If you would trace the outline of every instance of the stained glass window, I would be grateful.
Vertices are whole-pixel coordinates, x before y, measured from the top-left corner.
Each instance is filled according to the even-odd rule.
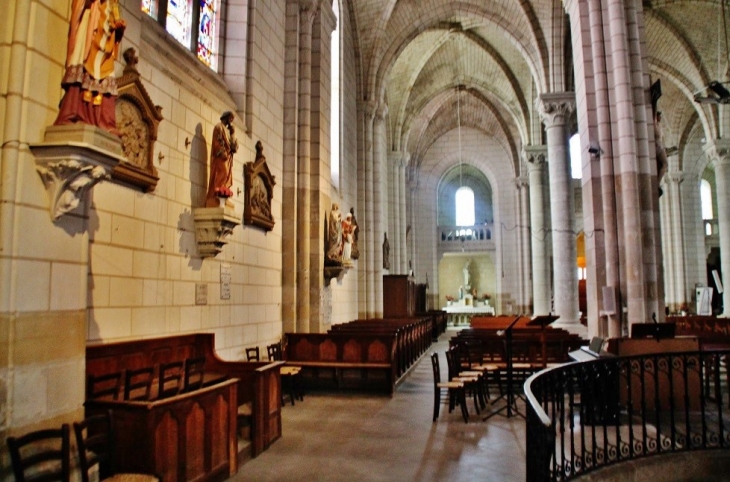
[[[158,18],[157,7],[157,0],[141,0],[141,8],[143,12],[147,14],[156,19]]]
[[[219,0],[199,0],[200,6],[200,11],[198,31],[197,56],[204,63],[216,71],[217,65],[217,49],[218,37],[217,33]]]
[[[192,15],[192,0],[169,0],[167,8],[166,30],[177,40],[182,44],[188,47],[190,46]]]
[[[173,37],[181,44],[195,53],[199,60],[208,66],[213,70],[217,71],[220,12],[221,0],[139,0],[142,12],[156,19],[159,24]]]

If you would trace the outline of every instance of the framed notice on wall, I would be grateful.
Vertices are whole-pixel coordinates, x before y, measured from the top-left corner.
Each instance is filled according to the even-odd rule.
[[[220,300],[229,300],[231,296],[230,292],[231,276],[231,268],[230,264],[224,263],[220,265]]]

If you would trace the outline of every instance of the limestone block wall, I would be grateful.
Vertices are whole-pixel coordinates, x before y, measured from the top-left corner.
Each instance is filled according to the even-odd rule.
[[[251,73],[247,106],[237,105],[229,94],[230,88],[223,78],[200,63],[139,9],[137,1],[126,1],[125,16],[128,26],[123,47],[134,46],[140,55],[139,71],[153,101],[162,106],[165,119],[160,125],[156,150],[163,155],[155,158],[160,180],[154,193],[144,194],[124,186],[108,183],[95,188],[91,213],[89,288],[89,320],[87,338],[89,342],[105,342],[199,331],[216,333],[216,349],[226,359],[242,359],[245,346],[269,344],[281,336],[281,228],[279,223],[268,233],[254,227],[240,226],[235,229],[222,252],[215,258],[201,259],[197,251],[192,209],[204,205],[212,130],[224,110],[245,111],[245,120],[239,115],[234,122],[240,148],[234,157],[233,203],[238,217],[243,213],[243,164],[254,160],[256,141],[261,140],[269,167],[276,178],[281,179],[281,132],[283,105],[283,38],[275,33],[283,30],[284,12],[279,4],[259,3],[251,18]],[[221,299],[221,267],[231,269],[230,299]],[[275,186],[272,209],[275,219],[279,220],[281,211],[281,183]],[[196,288],[199,284],[207,286],[207,303],[196,305]]]
[[[81,209],[53,224],[49,214],[49,201],[27,145],[42,141],[45,127],[55,119],[60,93],[61,66],[65,58],[68,6],[67,2],[12,2],[0,23],[0,175],[0,360],[0,440],[32,430],[60,424],[83,416],[86,314],[89,225]],[[9,479],[7,452],[4,443],[0,449],[0,480]]]
[[[495,285],[491,292],[492,296],[491,304],[496,307],[498,313],[510,308],[517,296],[519,272],[518,267],[517,232],[516,226],[520,224],[516,204],[517,196],[514,180],[515,176],[508,152],[493,138],[487,136],[482,132],[469,128],[462,128],[462,154],[464,162],[482,171],[492,187],[492,194],[495,230],[493,237],[497,246],[494,253]],[[446,293],[442,293],[439,284],[439,264],[436,233],[438,184],[449,167],[456,161],[458,154],[458,133],[454,130],[446,134],[432,145],[425,155],[421,165],[413,213],[415,248],[414,270],[417,282],[425,282],[427,272],[432,298],[442,300]]]
[[[357,201],[357,178],[365,173],[358,173],[357,164],[357,132],[358,118],[357,113],[358,67],[355,52],[355,34],[347,2],[341,1],[339,28],[341,32],[340,59],[341,72],[340,77],[340,123],[341,127],[340,148],[340,176],[339,189],[332,188],[332,200],[339,203],[343,216],[353,207],[361,232],[365,229],[364,221],[365,215]],[[363,261],[354,260],[354,266],[340,282],[332,280],[329,287],[331,294],[331,315],[329,321],[333,324],[343,323],[358,318],[358,278],[365,269]],[[361,241],[360,248],[364,251],[365,244]],[[333,110],[339,106],[332,106]]]
[[[128,25],[121,48],[135,47],[140,59],[138,68],[152,100],[162,107],[163,117],[153,158],[160,177],[156,191],[148,194],[108,181],[96,186],[87,203],[55,223],[51,222],[47,196],[27,146],[42,141],[45,127],[53,123],[59,108],[71,0],[12,2],[0,25],[0,128],[2,150],[0,200],[0,438],[79,419],[83,416],[85,349],[86,342],[107,342],[200,331],[215,332],[218,352],[225,359],[241,359],[244,346],[263,345],[281,338],[281,256],[282,234],[279,222],[271,232],[238,226],[217,258],[200,259],[195,242],[192,209],[201,205],[207,186],[207,167],[212,129],[224,109],[238,112],[235,124],[240,146],[234,160],[234,192],[243,191],[243,164],[254,160],[254,143],[261,139],[271,172],[281,180],[282,157],[284,17],[281,2],[260,2],[249,12],[241,0],[226,2],[240,14],[251,13],[249,35],[232,25],[224,45],[230,55],[223,62],[227,75],[211,72],[139,10],[138,0],[120,0],[123,15]],[[231,270],[231,297],[220,300],[220,272],[223,265]],[[276,184],[272,208],[277,222],[281,215],[281,185]],[[196,305],[196,285],[208,285],[207,304]],[[0,480],[7,478],[7,455],[3,447],[0,451]],[[238,215],[243,215],[242,195],[232,198]],[[248,57],[240,55],[247,39],[252,40]]]

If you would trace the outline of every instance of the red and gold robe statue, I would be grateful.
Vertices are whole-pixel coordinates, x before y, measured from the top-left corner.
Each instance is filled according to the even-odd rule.
[[[54,125],[81,123],[97,126],[117,135],[115,115],[115,101],[117,94],[117,88],[114,76],[114,62],[118,56],[120,44],[126,25],[119,13],[118,0],[73,0],[69,31],[66,68],[62,83],[65,93],[60,104],[60,111]]]

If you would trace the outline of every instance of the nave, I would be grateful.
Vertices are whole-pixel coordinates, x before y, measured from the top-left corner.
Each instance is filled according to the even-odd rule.
[[[229,480],[238,482],[313,481],[368,481],[372,482],[401,481],[525,481],[525,421],[517,416],[509,419],[497,415],[484,422],[469,399],[470,421],[465,425],[458,408],[449,414],[446,406],[442,406],[438,422],[432,423],[433,399],[433,378],[429,355],[435,351],[439,354],[443,381],[446,377],[445,353],[452,331],[447,331],[421,358],[397,389],[393,397],[374,395],[312,392],[306,395],[303,402],[282,407],[282,437],[261,455],[240,465],[238,474]]]

